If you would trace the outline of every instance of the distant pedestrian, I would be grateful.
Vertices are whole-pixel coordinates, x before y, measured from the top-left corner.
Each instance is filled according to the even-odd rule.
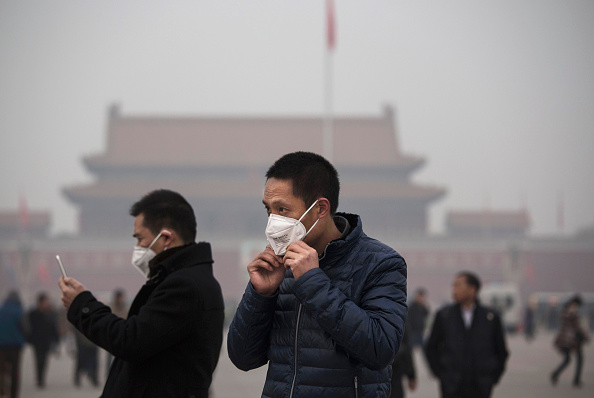
[[[415,365],[414,366],[413,352],[409,337],[410,335],[410,327],[407,321],[405,328],[405,330],[399,350],[392,365],[391,393],[390,398],[405,398],[405,390],[403,386],[403,378],[407,378],[407,385],[410,391],[414,391],[417,386],[417,381]]]
[[[550,296],[547,301],[547,323],[549,331],[556,331],[559,327],[559,314],[558,301],[557,296]]]
[[[23,346],[25,342],[24,332],[22,327],[23,321],[23,310],[19,296],[16,291],[12,291],[8,295],[4,302],[0,308],[0,396],[14,398],[18,397],[20,382],[20,363]]]
[[[118,288],[113,291],[112,300],[110,307],[113,314],[123,319],[127,319],[128,315],[129,308],[127,303],[125,291]],[[106,351],[106,375],[108,375],[113,359],[113,355]]]
[[[38,388],[44,388],[46,381],[46,374],[49,355],[52,350],[56,348],[59,338],[57,327],[57,318],[56,313],[47,294],[43,292],[37,296],[37,306],[28,313],[27,319],[29,330],[28,340],[33,346],[35,358],[36,380]]]
[[[74,378],[74,382],[75,386],[80,387],[81,385],[81,376],[86,375],[93,386],[98,387],[99,386],[98,377],[98,347],[77,330],[75,328],[74,333],[74,337],[76,345],[76,356]]]
[[[532,301],[530,301],[525,310],[524,317],[523,328],[525,337],[528,342],[532,341],[534,339],[535,331],[535,310],[536,304]]]
[[[419,288],[415,293],[412,303],[409,306],[407,323],[409,328],[410,334],[409,340],[412,348],[417,347],[422,347],[423,343],[427,317],[429,314],[429,308],[426,301],[426,290],[423,288]]]
[[[579,310],[582,304],[582,300],[580,296],[576,295],[569,300],[564,306],[561,313],[561,327],[554,340],[554,345],[563,355],[563,359],[561,363],[553,372],[550,377],[551,383],[556,386],[560,375],[569,364],[570,360],[570,353],[575,351],[576,359],[576,367],[573,382],[573,387],[582,388],[581,376],[583,360],[583,345],[590,339],[580,322]]]
[[[499,381],[504,371],[508,354],[502,322],[496,311],[481,304],[478,300],[478,294],[481,285],[480,280],[475,274],[468,272],[460,272],[455,278],[453,285],[453,296],[455,303],[442,309],[436,314],[432,330],[425,347],[426,356],[432,372],[440,381],[442,398],[487,398],[491,396],[492,389]]]

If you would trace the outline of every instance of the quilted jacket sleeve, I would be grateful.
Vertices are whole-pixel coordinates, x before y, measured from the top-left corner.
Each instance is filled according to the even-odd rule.
[[[250,281],[246,288],[245,292],[236,312],[230,326],[227,338],[227,345],[229,357],[236,367],[242,370],[246,371],[260,367],[268,362],[267,353],[269,341],[269,334],[271,329],[278,293],[269,297],[263,296],[256,292]]]
[[[309,313],[318,320],[320,325],[349,356],[359,361],[369,369],[380,370],[391,364],[399,347],[403,335],[407,312],[406,297],[406,265],[403,258],[396,253],[378,259],[372,255],[366,259],[366,266],[372,270],[366,274],[360,303],[355,303],[331,283],[327,275],[319,268],[311,270],[302,276],[295,284],[295,295]]]

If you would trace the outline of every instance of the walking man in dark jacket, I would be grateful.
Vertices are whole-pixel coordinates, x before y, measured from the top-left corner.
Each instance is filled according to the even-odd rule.
[[[37,306],[28,313],[26,322],[28,331],[27,341],[32,345],[34,350],[36,377],[37,388],[45,388],[48,363],[50,354],[56,347],[59,341],[59,336],[57,326],[57,316],[49,297],[46,292],[40,292],[37,297]]]
[[[429,313],[429,309],[426,300],[426,290],[423,288],[419,288],[415,293],[411,304],[409,304],[408,313],[408,327],[407,331],[410,331],[410,339],[411,347],[423,347],[423,342],[427,317]]]
[[[405,389],[403,385],[403,380],[406,376],[409,391],[414,391],[417,386],[417,380],[415,364],[414,365],[413,348],[409,340],[410,332],[410,326],[408,320],[405,328],[405,332],[398,352],[392,365],[391,393],[390,398],[405,398]]]
[[[20,384],[21,355],[25,340],[23,328],[23,309],[18,291],[11,291],[0,308],[0,396],[7,398],[18,398],[19,394]]]
[[[132,260],[133,265],[149,278],[131,305],[127,319],[123,319],[113,314],[109,307],[100,302],[74,278],[60,278],[59,285],[62,291],[62,300],[68,311],[68,320],[91,341],[115,356],[102,397],[187,397],[206,398],[221,348],[224,311],[221,289],[213,275],[210,245],[205,242],[195,243],[196,221],[192,208],[182,196],[172,191],[158,190],[150,193],[132,206],[130,213],[134,218],[134,237],[137,241]]]
[[[336,170],[326,159],[313,153],[297,152],[282,156],[267,171],[263,202],[269,217],[266,233],[269,244],[247,267],[250,280],[231,324],[228,336],[228,352],[231,360],[239,368],[246,371],[269,363],[262,397],[361,397],[386,398],[390,391],[391,365],[403,335],[406,316],[406,265],[404,259],[393,249],[365,235],[362,229],[361,219],[356,214],[338,213],[339,182]]]
[[[461,272],[456,277],[453,284],[453,296],[455,303],[445,307],[436,314],[431,333],[425,347],[426,356],[432,372],[440,381],[442,398],[490,398],[492,389],[499,381],[504,371],[508,355],[503,328],[499,315],[492,309],[482,306],[478,300],[478,294],[481,284],[479,279],[475,274],[468,272]]]

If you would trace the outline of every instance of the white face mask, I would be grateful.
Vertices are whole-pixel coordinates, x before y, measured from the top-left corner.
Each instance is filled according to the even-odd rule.
[[[146,277],[148,277],[150,271],[149,267],[149,263],[157,254],[151,248],[158,239],[162,234],[164,232],[160,232],[151,243],[148,247],[135,246],[133,252],[131,263],[136,268]]]
[[[314,206],[318,201],[317,199],[306,211],[299,220],[274,214],[270,214],[268,218],[268,222],[265,233],[268,241],[275,254],[282,257],[286,252],[287,247],[294,242],[302,240],[315,226],[319,220],[317,220],[307,232],[301,221],[305,216]]]

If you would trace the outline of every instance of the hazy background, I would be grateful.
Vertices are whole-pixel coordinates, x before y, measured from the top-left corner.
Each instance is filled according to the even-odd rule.
[[[414,180],[448,188],[448,195],[431,209],[431,231],[440,232],[447,209],[517,209],[526,205],[533,217],[533,234],[558,233],[557,210],[562,197],[565,210],[565,234],[594,224],[594,4],[591,0],[427,1],[365,1],[337,0],[336,5],[337,45],[334,55],[334,108],[337,115],[380,115],[384,104],[395,105],[402,151],[427,157],[428,162]],[[321,115],[324,107],[325,1],[0,1],[0,209],[16,209],[21,195],[32,209],[47,209],[53,213],[53,233],[72,232],[76,230],[76,209],[62,196],[61,189],[71,184],[92,181],[81,162],[81,156],[104,151],[108,105],[118,102],[124,115],[240,116]]]

